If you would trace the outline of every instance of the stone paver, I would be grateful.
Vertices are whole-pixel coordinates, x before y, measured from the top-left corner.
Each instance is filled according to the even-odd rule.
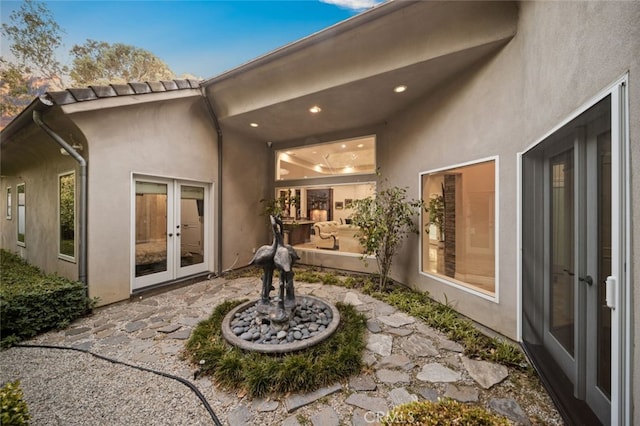
[[[435,383],[436,382],[455,382],[461,380],[461,373],[448,368],[438,363],[429,363],[423,367],[421,372],[416,376],[418,380]]]
[[[132,301],[97,309],[93,316],[78,320],[66,331],[46,333],[36,343],[74,346],[131,363],[163,370],[168,365],[174,365],[171,374],[176,374],[192,382],[205,393],[223,422],[232,426],[248,424],[298,426],[301,422],[319,426],[350,425],[361,426],[373,424],[392,407],[415,400],[435,401],[445,396],[463,402],[491,401],[486,406],[520,424],[530,424],[527,416],[515,400],[488,397],[489,389],[506,378],[509,372],[504,366],[469,359],[461,355],[462,347],[431,327],[385,303],[354,290],[320,284],[296,283],[296,294],[312,294],[335,303],[342,302],[352,305],[367,318],[366,347],[362,354],[363,372],[340,383],[335,383],[312,392],[270,396],[252,399],[243,394],[228,393],[217,388],[208,376],[194,379],[195,368],[181,358],[185,342],[199,322],[207,318],[218,303],[228,300],[259,297],[260,277],[247,277],[229,281],[218,278]]]
[[[508,375],[508,369],[504,366],[497,364],[479,360],[472,360],[466,357],[462,357],[462,362],[472,378],[481,385],[484,389],[488,389],[505,379]]]
[[[393,342],[393,338],[385,334],[373,334],[369,336],[366,347],[369,350],[375,353],[383,356],[387,356],[391,355]]]

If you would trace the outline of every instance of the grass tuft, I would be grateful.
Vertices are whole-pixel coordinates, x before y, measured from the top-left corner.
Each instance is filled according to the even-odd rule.
[[[317,345],[301,351],[285,354],[265,354],[246,351],[230,345],[223,337],[221,331],[221,323],[227,313],[244,301],[227,301],[215,308],[210,317],[197,325],[185,347],[185,355],[194,364],[200,366],[200,375],[210,375],[218,385],[227,390],[244,391],[251,396],[262,396],[269,393],[281,394],[289,392],[311,391],[359,373],[362,367],[361,355],[365,346],[364,335],[366,324],[366,317],[355,310],[352,306],[339,303],[335,305],[340,312],[341,320],[339,326],[332,336]]]

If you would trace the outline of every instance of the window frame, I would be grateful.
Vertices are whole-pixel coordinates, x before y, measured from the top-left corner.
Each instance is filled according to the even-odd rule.
[[[13,187],[9,186],[6,189],[6,198],[5,202],[6,212],[6,219],[8,220],[12,220],[12,188]]]
[[[17,205],[17,210],[16,233],[16,237],[17,245],[22,247],[26,247],[26,185],[24,182],[16,185]],[[23,201],[24,213],[23,217],[24,225],[24,230],[23,237],[24,241],[20,241],[20,223],[21,225],[20,216],[20,188],[22,188],[22,193],[24,194]]]
[[[75,170],[68,171],[58,174],[58,179],[57,183],[58,185],[57,220],[58,221],[57,244],[58,257],[59,259],[75,263],[77,254],[77,237],[76,233],[77,225],[76,203],[77,185],[76,174]],[[62,219],[61,215],[62,211],[61,201],[61,179],[67,176],[73,176],[73,229],[74,233],[73,244],[73,255],[63,254],[61,248],[62,239],[61,235]]]
[[[430,272],[424,271],[424,257],[423,248],[425,243],[423,238],[428,238],[428,234],[423,227],[424,222],[425,208],[421,209],[420,218],[420,228],[419,261],[418,269],[419,275],[425,276],[447,285],[490,301],[499,303],[499,239],[500,222],[499,217],[499,155],[495,155],[465,162],[420,172],[418,178],[420,198],[423,199],[423,180],[424,176],[449,170],[476,165],[483,163],[494,162],[494,290],[492,294],[478,289],[472,284],[450,277]]]

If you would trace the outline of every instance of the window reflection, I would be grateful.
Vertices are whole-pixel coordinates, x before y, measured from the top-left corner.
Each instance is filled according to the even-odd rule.
[[[422,271],[442,276],[457,283],[491,295],[495,293],[495,161],[488,161],[477,164],[424,174],[422,178],[422,192],[425,209],[423,213],[423,248]]]
[[[277,151],[276,156],[276,180],[290,180],[327,177],[334,176],[365,174],[375,173],[375,136],[367,136],[367,137],[344,140],[335,142]]]
[[[75,173],[60,176],[59,181],[59,223],[60,227],[59,232],[59,253],[66,256],[74,257],[75,253]]]

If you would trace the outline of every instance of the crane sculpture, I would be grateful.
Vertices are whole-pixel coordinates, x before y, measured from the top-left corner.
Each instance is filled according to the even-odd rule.
[[[257,306],[258,311],[263,314],[268,313],[270,318],[274,321],[279,322],[287,320],[295,308],[296,304],[294,288],[292,267],[299,258],[294,248],[284,242],[284,229],[283,223],[279,217],[270,216],[271,229],[274,235],[272,244],[261,246],[256,252],[249,265],[262,266],[263,270],[261,298]],[[273,280],[273,273],[276,268],[279,272],[280,280],[279,297],[275,307],[271,304],[270,293],[274,288],[272,284]]]

